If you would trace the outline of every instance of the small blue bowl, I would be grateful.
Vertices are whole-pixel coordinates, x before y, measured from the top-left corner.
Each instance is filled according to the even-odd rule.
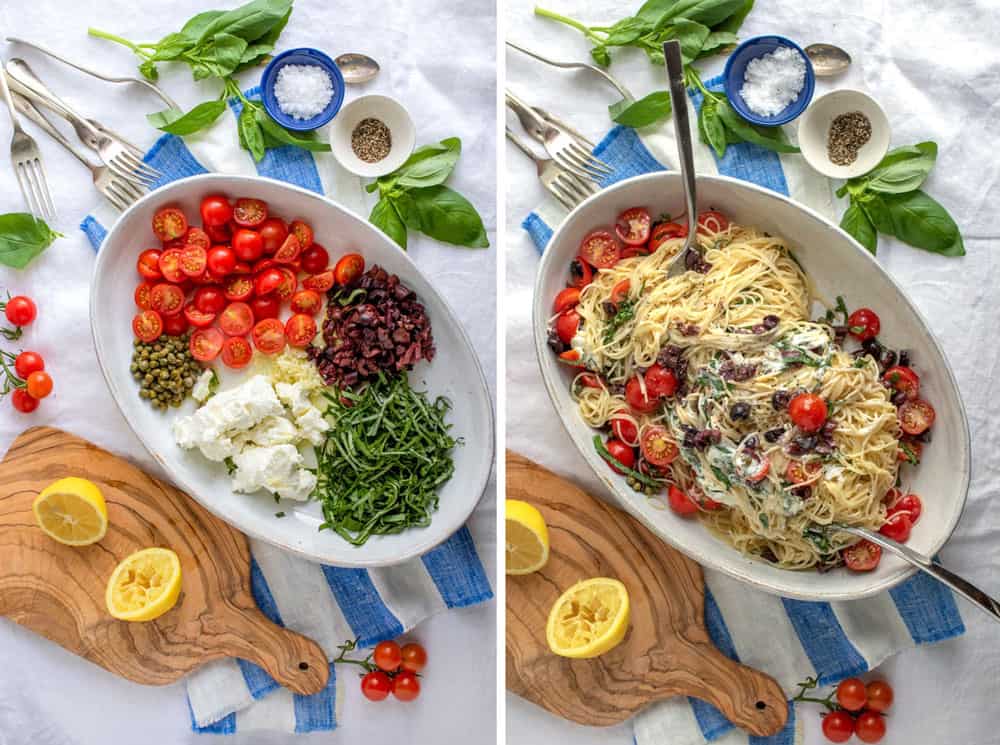
[[[341,72],[333,60],[324,53],[312,48],[299,48],[285,51],[273,58],[264,71],[260,83],[262,100],[265,108],[272,118],[287,129],[298,131],[306,131],[313,130],[328,123],[338,112],[343,102],[345,85]],[[333,88],[333,96],[322,112],[309,119],[300,119],[286,114],[281,110],[274,92],[274,86],[280,69],[288,64],[303,65],[315,65],[324,69],[330,76]]]
[[[724,85],[726,94],[730,103],[740,116],[752,123],[764,126],[778,126],[790,122],[801,114],[808,106],[813,95],[815,84],[815,74],[809,58],[799,46],[785,37],[771,35],[751,38],[740,44],[727,60],[724,72]],[[806,64],[806,74],[803,88],[797,99],[789,104],[784,110],[773,116],[761,116],[751,111],[740,95],[740,90],[743,86],[746,68],[751,60],[772,52],[781,47],[787,47],[796,50],[802,57]]]

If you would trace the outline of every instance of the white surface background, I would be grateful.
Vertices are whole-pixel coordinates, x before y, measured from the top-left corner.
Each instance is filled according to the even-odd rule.
[[[353,668],[337,670],[348,683],[338,731],[293,737],[255,735],[224,738],[192,734],[182,683],[162,688],[138,686],[113,676],[8,621],[0,620],[0,745],[131,745],[139,741],[168,745],[195,743],[387,742],[405,732],[410,742],[493,743],[496,717],[495,602],[445,613],[419,626],[411,635],[427,646],[430,662],[419,701],[370,703],[361,697]],[[495,137],[495,6],[491,0],[457,3],[435,0],[407,5],[389,0],[298,0],[278,49],[312,45],[334,56],[349,51],[369,53],[382,64],[382,75],[362,89],[350,87],[345,103],[361,91],[391,94],[409,106],[421,144],[457,134],[463,140],[463,155],[450,184],[468,197],[483,215],[493,248],[475,252],[411,236],[410,253],[464,321],[495,394]],[[29,123],[25,127],[39,140],[60,218],[55,226],[66,235],[25,271],[0,270],[0,287],[34,296],[40,316],[19,344],[42,353],[55,382],[54,394],[32,415],[17,414],[7,401],[0,402],[0,450],[27,426],[48,424],[68,429],[151,467],[152,463],[116,409],[99,373],[88,326],[88,286],[95,255],[76,225],[97,201],[87,171]],[[142,42],[158,39],[196,13],[214,7],[236,7],[237,1],[174,0],[168,4],[119,0],[10,0],[0,3],[0,30],[62,50],[66,55],[120,75],[137,75],[130,50],[85,36],[88,24]],[[23,56],[56,93],[145,148],[157,137],[142,115],[163,107],[153,95],[93,80],[25,48],[0,42],[3,57]],[[162,86],[185,107],[217,95],[217,86],[194,84],[187,66],[160,65]],[[0,123],[0,212],[22,211],[21,198],[8,165],[9,121],[4,108]],[[492,535],[495,506],[491,488],[473,516],[475,535]],[[480,540],[478,546],[495,589],[495,543]],[[241,76],[244,88],[257,84],[258,72]],[[441,44],[446,39],[462,39],[460,44]]]
[[[998,4],[925,0],[849,1],[823,4],[790,0],[759,0],[739,35],[783,34],[801,43],[834,42],[848,49],[856,63],[850,72],[833,83],[817,82],[816,97],[835,87],[865,87],[884,105],[893,128],[893,146],[934,139],[940,147],[937,165],[925,188],[951,211],[962,229],[968,254],[964,259],[938,258],[880,237],[879,257],[928,317],[955,370],[972,427],[974,476],[964,517],[940,557],[949,566],[996,596],[1000,595],[1000,520],[994,504],[1000,490],[1000,426],[992,417],[1000,363],[995,337],[1000,315],[996,302],[1000,268],[993,244],[1000,233],[997,143],[997,101],[1000,94],[1000,62],[993,42],[1000,25]],[[1000,679],[1000,627],[959,600],[969,633],[960,639],[909,651],[883,665],[877,672],[894,684],[897,702],[890,714],[885,745],[946,743],[1000,744],[996,718]],[[512,146],[506,146],[506,387],[507,445],[597,492],[599,483],[570,444],[542,387],[531,341],[530,302],[538,257],[520,222],[544,197],[530,162]],[[618,98],[614,90],[584,73],[556,70],[508,49],[507,86],[530,103],[545,106],[596,141],[611,128],[605,107]],[[571,740],[576,745],[625,745],[632,742],[631,725],[594,730],[565,722],[509,694],[507,698],[507,740],[513,745],[540,745]],[[588,60],[588,44],[577,31],[531,15],[535,0],[505,0],[506,37],[559,60]],[[663,68],[652,68],[642,52],[616,50],[611,71],[638,96],[666,88]],[[539,0],[540,5],[591,24],[613,21],[638,9],[639,1]],[[818,708],[800,709],[809,745],[826,742],[820,733]],[[705,79],[721,71],[723,58],[704,64]],[[506,121],[518,132],[517,120],[508,112]]]

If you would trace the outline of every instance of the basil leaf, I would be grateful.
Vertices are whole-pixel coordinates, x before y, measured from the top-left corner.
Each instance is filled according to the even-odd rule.
[[[139,65],[139,71],[146,79],[154,82],[158,80],[158,71],[155,64],[152,60],[147,60]]]
[[[205,30],[213,21],[226,13],[226,11],[218,10],[210,10],[196,15],[187,21],[179,33],[191,41],[192,44],[196,43],[200,38]],[[164,43],[162,39],[157,45]]]
[[[649,25],[653,26],[661,22],[664,18],[669,18],[668,14],[675,0],[647,0],[640,8],[634,17],[639,21]]]
[[[713,148],[718,158],[723,157],[727,146],[725,127],[718,114],[718,109],[716,101],[706,96],[700,110],[698,120],[698,129],[701,141]]]
[[[652,64],[661,66],[665,66],[665,59],[661,43],[660,45],[651,47],[647,46],[643,46],[643,51],[646,53],[647,57]]]
[[[154,61],[165,61],[178,59],[185,52],[193,47],[193,42],[189,37],[182,33],[173,33],[162,38],[157,44],[152,59]]]
[[[632,44],[639,39],[639,37],[651,30],[652,26],[635,17],[628,17],[619,21],[612,26],[604,43],[605,46],[627,46]]]
[[[181,136],[188,135],[205,128],[214,123],[226,108],[226,102],[222,100],[202,102],[186,113],[176,109],[168,109],[146,115],[151,125],[165,132]]]
[[[740,117],[729,105],[724,99],[718,102],[718,114],[727,128],[744,141],[752,143],[776,152],[792,153],[799,152],[799,148],[789,143],[781,127],[759,127],[751,124]]]
[[[878,232],[888,235],[894,235],[894,228],[890,212],[885,202],[875,193],[866,192],[854,200],[865,213]]]
[[[897,149],[887,154],[877,166],[863,178],[866,188],[880,193],[895,194],[912,191],[920,187],[935,164],[937,152],[936,142],[924,142],[914,146]]]
[[[714,30],[719,32],[736,34],[740,29],[744,21],[754,6],[754,0],[744,0],[743,4],[733,14],[729,16],[721,23],[717,25],[713,24],[708,24],[714,26]]]
[[[35,219],[32,215],[25,213],[10,213],[0,215],[0,264],[19,269],[23,269],[52,243],[55,238],[64,236],[49,227],[44,221]]]
[[[489,245],[482,219],[471,203],[457,192],[443,185],[409,189],[401,193],[394,202],[403,221],[409,227],[414,228],[439,241],[474,248],[485,248]]]
[[[253,41],[262,36],[282,20],[292,7],[292,0],[253,0],[248,3],[235,9],[225,12],[214,18],[202,29],[197,41],[201,44],[223,32],[240,38],[248,42]]]
[[[597,65],[608,67],[611,63],[611,59],[610,54],[604,45],[599,45],[591,48],[590,53]]]
[[[883,196],[893,223],[893,234],[902,241],[915,247],[947,256],[961,256],[965,254],[964,245],[958,227],[946,209],[923,191],[918,190],[903,194],[888,194]]]
[[[453,137],[443,140],[437,145],[427,146],[416,151],[395,173],[395,183],[400,186],[411,187],[427,187],[442,184],[451,174],[461,153],[461,140]]]
[[[636,128],[647,126],[670,115],[671,111],[671,101],[669,91],[656,91],[636,101],[622,100],[608,107],[612,120],[621,125]]]
[[[369,217],[369,221],[384,232],[405,251],[407,247],[407,229],[392,202],[389,198],[384,197],[376,203]]]
[[[263,108],[255,108],[256,120],[265,136],[278,145],[293,145],[314,152],[328,152],[331,148],[330,144],[314,139],[308,138],[305,133],[293,133],[283,127],[271,118]]]
[[[685,64],[690,64],[699,54],[710,32],[708,27],[698,22],[686,19],[677,19],[672,28],[673,38],[677,39],[681,45],[682,59]]]
[[[711,31],[704,41],[701,49],[697,56],[698,59],[714,55],[722,51],[725,47],[737,44],[739,39],[735,33],[727,31]]]
[[[247,46],[247,42],[239,37],[224,33],[219,33],[209,45],[198,47],[185,57],[191,65],[196,80],[212,77],[224,77],[230,75],[240,63],[241,57]]]
[[[665,27],[671,20],[681,18],[697,22],[710,27],[721,23],[742,10],[745,4],[745,0],[677,0],[673,2],[657,2],[657,0],[649,0],[636,16],[643,16],[643,9],[666,6],[665,10],[654,22],[658,28]]]
[[[852,202],[841,219],[840,227],[853,237],[871,253],[875,255],[877,244],[877,234],[874,226],[865,213],[858,204]]]
[[[291,9],[283,18],[265,34],[249,45],[243,54],[239,65],[234,72],[238,72],[263,63],[270,55],[277,43],[278,38],[290,19]]]
[[[254,106],[245,104],[238,118],[238,130],[240,142],[243,148],[249,151],[257,163],[264,159],[265,149],[262,130],[257,120]]]

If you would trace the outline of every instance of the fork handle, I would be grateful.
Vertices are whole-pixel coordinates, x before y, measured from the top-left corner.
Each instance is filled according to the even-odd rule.
[[[517,116],[525,130],[532,138],[545,145],[546,132],[552,129],[541,117],[536,114],[528,104],[514,95],[509,90],[505,90],[505,103]]]
[[[7,82],[6,77],[0,73],[0,90],[9,109],[13,129],[16,133],[21,130],[19,121],[12,97],[12,94]],[[2,58],[0,58],[0,65],[2,65]]]
[[[92,170],[95,168],[48,119],[30,100],[15,92],[12,96],[16,109],[60,144],[78,160]]]
[[[540,158],[519,138],[515,135],[509,127],[505,127],[505,131],[506,137],[519,149],[533,161],[537,164]]]
[[[20,58],[11,58],[6,65],[6,73],[12,85],[13,90],[23,95],[30,100],[42,104],[71,123],[82,141],[90,147],[94,147],[94,143],[99,137],[97,131],[87,122],[85,118],[72,109],[68,104],[53,93],[33,72],[28,64]]]

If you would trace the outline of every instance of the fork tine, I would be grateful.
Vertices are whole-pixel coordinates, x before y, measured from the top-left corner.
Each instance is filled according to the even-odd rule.
[[[567,197],[563,195],[557,182],[553,180],[546,185],[547,190],[568,210],[573,210],[574,204]]]
[[[111,189],[113,182],[106,182],[100,190],[107,200],[118,210],[124,211],[128,205]]]
[[[144,173],[132,170],[120,153],[105,162],[113,174],[121,179],[129,181],[140,186],[147,187],[155,183],[156,179]]]
[[[37,172],[37,182],[39,190],[41,193],[43,206],[45,210],[46,217],[50,222],[55,220],[56,216],[56,211],[47,182],[44,166],[40,158],[36,158],[31,161],[33,167]]]
[[[108,184],[109,191],[115,193],[121,202],[127,207],[136,201],[136,198],[132,197],[123,187],[123,182],[115,179],[112,179]]]
[[[570,172],[579,178],[596,181],[598,177],[597,174],[588,171],[583,163],[574,155],[566,151],[559,151],[553,159],[566,170]]]
[[[125,162],[133,169],[146,175],[150,176],[155,179],[161,177],[162,173],[137,157],[127,149],[123,149],[120,154]]]
[[[567,191],[561,182],[553,181],[553,186],[561,196],[561,200],[564,206],[571,210],[579,203],[579,200],[575,198],[569,193]]]
[[[38,212],[34,202],[34,196],[26,176],[23,162],[15,162],[14,165],[15,174],[28,212],[37,218]]]
[[[586,190],[584,190],[577,179],[567,174],[560,174],[560,176],[565,176],[565,178],[560,179],[566,189],[575,196],[577,197],[578,201],[584,201],[589,195]]]
[[[36,207],[33,213],[37,219],[49,220],[49,216],[42,188],[38,180],[37,174],[34,168],[34,160],[27,160],[23,162],[24,171],[33,196]]]
[[[601,170],[589,160],[579,155],[579,153],[572,149],[567,152],[567,157],[574,159],[590,176],[593,181],[597,182],[601,179],[606,178],[609,174]]]
[[[614,172],[611,166],[588,151],[577,142],[571,142],[569,148],[576,154],[587,162],[590,166],[596,170],[607,173],[609,175]]]
[[[132,199],[129,201],[132,201],[141,198],[146,191],[145,187],[141,187],[130,181],[124,179],[120,179],[112,177],[112,181],[119,189]]]

